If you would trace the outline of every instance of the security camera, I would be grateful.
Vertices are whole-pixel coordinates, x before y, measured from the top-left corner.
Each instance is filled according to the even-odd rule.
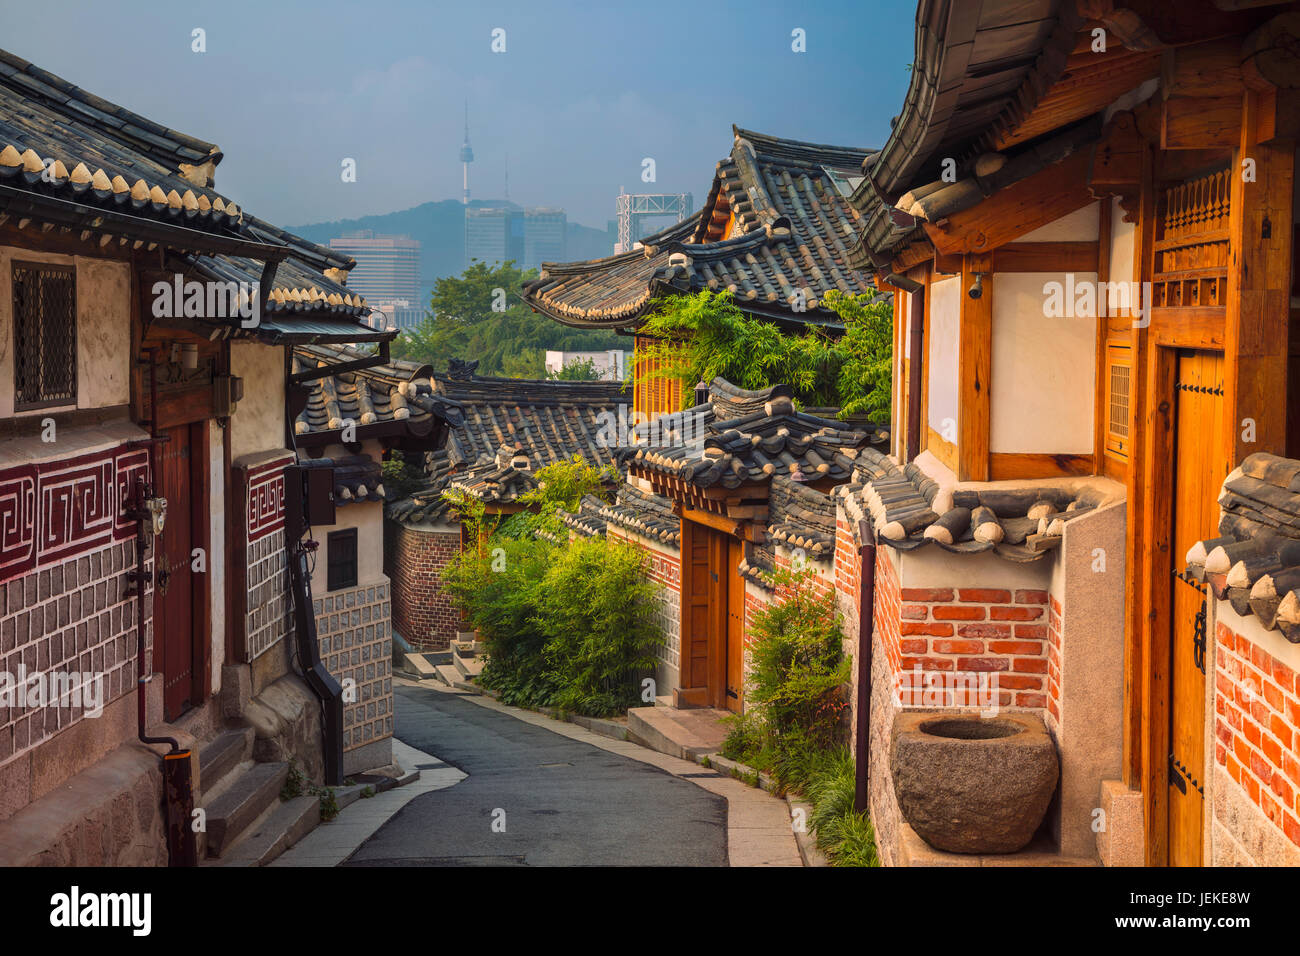
[[[974,277],[974,281],[968,292],[969,297],[973,299],[977,299],[981,298],[983,290],[983,273],[975,273]]]

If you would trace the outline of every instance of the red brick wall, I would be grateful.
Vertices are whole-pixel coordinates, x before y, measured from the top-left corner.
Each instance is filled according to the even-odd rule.
[[[1295,671],[1222,622],[1216,626],[1215,723],[1215,760],[1247,796],[1292,843],[1300,847],[1300,734],[1300,678]]]
[[[909,689],[913,668],[971,675],[988,673],[990,686],[997,685],[997,705],[1039,710],[1047,706],[1047,592],[1039,590],[988,588],[903,588],[901,594],[898,665],[903,673],[900,689]],[[972,706],[978,701],[954,699],[951,706]]]
[[[606,530],[606,539],[625,542],[639,548],[648,555],[651,578],[662,586],[657,619],[664,638],[656,651],[656,655],[666,666],[676,669],[680,666],[680,559],[678,554],[660,550],[652,540],[627,533],[611,525]],[[676,545],[664,545],[676,551]]]
[[[460,531],[425,531],[388,521],[385,532],[385,568],[392,585],[392,624],[394,631],[418,650],[447,650],[456,632],[464,628],[460,613],[439,586],[439,572],[460,549]]]

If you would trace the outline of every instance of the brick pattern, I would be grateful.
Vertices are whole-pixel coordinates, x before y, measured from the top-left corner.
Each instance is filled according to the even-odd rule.
[[[430,651],[447,650],[457,631],[465,629],[461,613],[439,586],[439,574],[451,559],[460,552],[461,544],[459,525],[453,530],[435,531],[418,528],[399,522],[385,521],[385,571],[391,582],[392,596],[392,628],[417,650]]]
[[[655,617],[664,640],[656,646],[656,656],[663,664],[676,670],[680,668],[680,612],[681,572],[680,550],[676,547],[611,525],[606,529],[606,537],[611,540],[620,540],[644,550],[649,556],[650,577],[662,586],[659,591],[659,606]]]
[[[21,664],[29,678],[35,673],[102,673],[102,706],[135,690],[136,610],[135,599],[127,597],[127,572],[135,567],[135,540],[127,539],[57,565],[19,576],[0,586],[0,670],[16,681]],[[10,761],[85,718],[84,707],[28,706],[0,706],[0,765]],[[152,640],[149,616],[152,594],[146,596],[146,641]]]
[[[845,652],[851,656],[851,669],[848,716],[850,728],[856,726],[858,704],[857,691],[859,680],[859,661],[862,656],[859,645],[859,633],[861,628],[859,599],[861,576],[861,565],[857,543],[841,504],[837,509],[834,561],[834,579],[845,636]],[[849,733],[849,747],[856,755],[856,734]],[[877,561],[885,554],[882,548],[878,553]]]
[[[285,530],[281,528],[263,535],[247,546],[247,635],[249,660],[255,659],[292,633],[293,623],[293,603],[285,544]]]
[[[327,593],[313,601],[322,662],[348,692],[350,682],[356,696],[354,702],[344,704],[344,751],[352,750],[393,735],[392,672],[390,584],[386,578],[378,583]]]
[[[1222,622],[1216,626],[1215,715],[1215,761],[1247,797],[1292,844],[1300,846],[1300,732],[1300,676],[1292,669]]]
[[[1047,706],[1047,592],[1038,590],[969,587],[953,588],[901,588],[898,659],[901,670],[900,693],[930,691],[912,685],[914,669],[972,676],[987,674],[990,684],[996,679],[998,706],[1042,711]],[[980,704],[969,681],[966,688],[954,687],[945,691],[945,706],[962,707]]]
[[[1062,675],[1061,671],[1062,651],[1062,608],[1056,596],[1052,594],[1049,599],[1047,656],[1048,662],[1047,710],[1044,716],[1045,722],[1054,739],[1059,739],[1061,712],[1061,697]]]

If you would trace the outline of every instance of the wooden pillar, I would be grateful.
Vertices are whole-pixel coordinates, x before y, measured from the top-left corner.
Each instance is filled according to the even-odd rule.
[[[1240,146],[1234,151],[1229,238],[1230,249],[1225,324],[1226,460],[1230,470],[1255,451],[1285,454],[1288,332],[1290,300],[1294,174],[1294,143],[1271,140],[1276,127],[1278,97],[1251,90],[1245,93]]]
[[[957,478],[963,481],[989,481],[990,394],[992,302],[993,289],[992,259],[990,254],[967,254],[962,259],[959,346],[959,396],[957,448]],[[982,293],[979,298],[973,298],[968,294],[975,284],[977,275],[982,275]]]

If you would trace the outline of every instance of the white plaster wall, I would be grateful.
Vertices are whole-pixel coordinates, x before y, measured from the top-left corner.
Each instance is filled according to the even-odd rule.
[[[130,269],[127,263],[112,260],[51,254],[3,245],[0,249],[0,419],[14,416],[14,382],[12,265],[15,260],[74,266],[76,270],[77,328],[77,401],[66,405],[16,413],[23,415],[47,415],[54,411],[124,405],[129,402],[130,334]]]
[[[383,572],[383,506],[378,500],[371,502],[355,503],[336,508],[336,524],[328,526],[312,528],[312,536],[319,544],[312,573],[312,593],[316,598],[328,594],[328,536],[331,532],[357,528],[358,568],[357,587],[389,580]]]
[[[955,441],[955,429],[958,418],[960,297],[961,291],[960,277],[953,277],[930,284],[930,316],[928,350],[929,376],[929,388],[927,422],[941,437],[945,436],[945,419],[952,423],[946,440]]]
[[[226,565],[226,541],[225,514],[227,491],[224,481],[225,474],[223,452],[225,433],[215,420],[209,420],[209,513],[210,517],[209,540],[210,553],[208,557],[210,597],[211,617],[211,648],[210,661],[212,694],[216,695],[221,689],[222,666],[225,660],[226,602],[224,569]]]
[[[964,587],[1047,590],[1050,581],[1053,558],[1049,557],[1035,562],[1021,563],[1006,560],[991,552],[962,555],[955,555],[934,546],[897,554],[901,586],[905,588],[957,588]]]
[[[1100,218],[1100,204],[1095,202],[1017,238],[1015,242],[1072,242],[1095,241],[1099,240]]]
[[[1096,349],[1096,316],[1046,318],[1044,285],[1049,282],[1067,283],[1062,273],[998,273],[992,279],[992,335],[990,452],[999,453],[1086,454],[1093,452],[1094,404]],[[1074,283],[1096,283],[1096,273],[1075,273]]]
[[[95,408],[127,404],[130,399],[130,268],[128,263],[77,257],[77,296],[78,408]]]
[[[231,422],[232,458],[263,451],[283,449],[285,440],[285,385],[284,348],[241,341],[231,343],[231,373],[243,379],[244,397],[238,404]]]

